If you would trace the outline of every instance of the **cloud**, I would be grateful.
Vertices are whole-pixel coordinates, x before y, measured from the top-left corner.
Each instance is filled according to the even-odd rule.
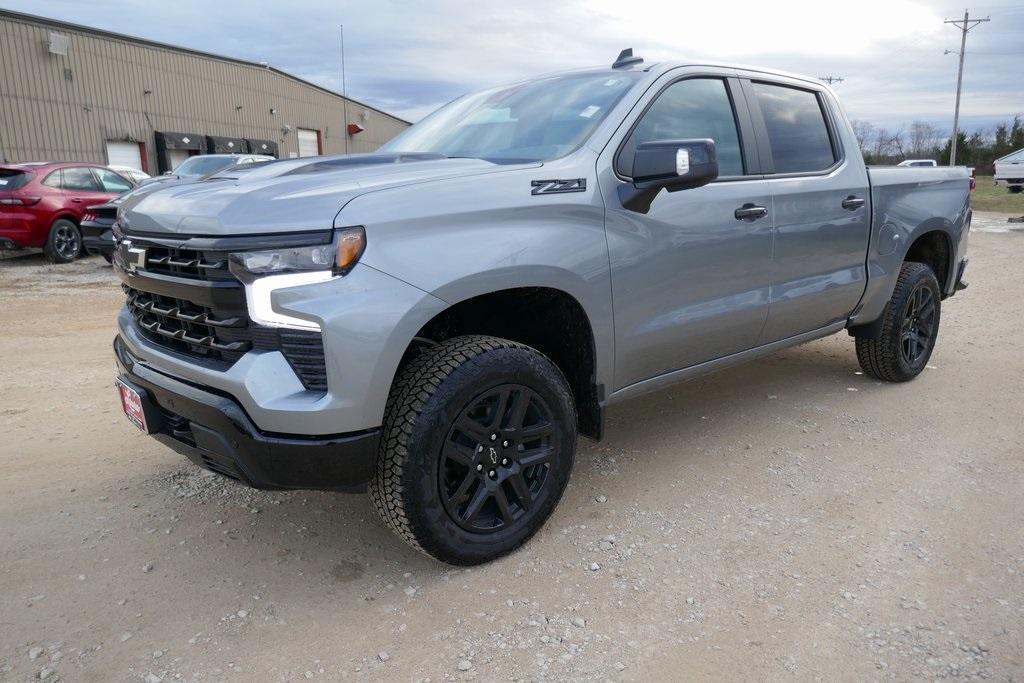
[[[340,24],[345,26],[347,92],[354,97],[414,121],[460,94],[494,84],[554,71],[610,63],[621,47],[633,47],[649,61],[690,57],[761,65],[816,76],[831,74],[846,79],[835,87],[851,116],[891,126],[920,119],[951,128],[957,57],[942,51],[959,48],[959,32],[942,19],[962,14],[962,6],[948,0],[926,3],[903,0],[861,0],[855,4],[805,1],[688,3],[684,2],[623,3],[619,0],[522,0],[514,3],[443,1],[428,2],[306,0],[302,3],[178,0],[173,3],[138,3],[109,0],[0,0],[9,8],[270,64],[332,89],[341,90]],[[970,32],[962,114],[966,126],[989,126],[1024,110],[1024,80],[1020,79],[1024,9],[1017,0],[984,0],[993,21]]]

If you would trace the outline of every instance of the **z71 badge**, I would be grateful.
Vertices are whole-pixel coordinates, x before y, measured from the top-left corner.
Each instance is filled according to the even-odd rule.
[[[565,179],[535,180],[531,181],[532,190],[531,194],[534,195],[564,193],[583,192],[586,190],[586,178],[578,178],[576,179]]]

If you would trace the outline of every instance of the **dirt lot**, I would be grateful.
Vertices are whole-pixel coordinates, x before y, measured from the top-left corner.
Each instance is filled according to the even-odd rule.
[[[469,571],[440,565],[410,550],[381,526],[364,496],[255,492],[202,472],[128,425],[116,403],[110,345],[120,292],[105,264],[95,258],[51,268],[36,256],[0,262],[0,545],[0,679],[87,681],[421,679],[885,679],[979,677],[1007,680],[1024,678],[1024,423],[1024,351],[1020,329],[1024,284],[1024,232],[972,234],[971,288],[945,304],[938,348],[925,375],[909,385],[883,385],[859,374],[851,339],[841,334],[626,404],[611,411],[607,441],[583,442],[566,498],[542,533],[516,555]]]

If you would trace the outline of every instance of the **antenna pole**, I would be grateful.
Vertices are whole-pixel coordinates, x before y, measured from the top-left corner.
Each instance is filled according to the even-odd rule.
[[[347,92],[345,74],[344,30],[343,24],[339,24],[340,34],[341,64],[342,93],[343,103],[343,123],[342,127],[345,143],[345,154],[349,154],[348,114],[347,113]]]

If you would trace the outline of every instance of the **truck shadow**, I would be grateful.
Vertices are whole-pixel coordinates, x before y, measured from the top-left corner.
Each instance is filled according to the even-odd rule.
[[[538,537],[514,555],[471,571],[495,578],[528,562],[545,562],[559,542],[557,529],[586,522],[597,490],[612,499],[663,485],[674,467],[700,467],[704,459],[757,442],[755,453],[771,453],[773,441],[746,435],[751,423],[779,419],[786,413],[812,411],[824,393],[846,394],[848,386],[867,390],[875,385],[858,375],[851,340],[843,336],[799,347],[616,406],[610,411],[606,439],[600,443],[581,439],[572,481],[558,510]],[[442,565],[406,546],[378,521],[367,496],[314,492],[253,492],[219,478],[202,474],[190,467],[182,476],[202,478],[202,485],[225,491],[208,499],[215,507],[178,506],[184,525],[208,528],[210,512],[222,516],[222,538],[203,544],[203,549],[189,555],[179,570],[187,574],[210,562],[233,567],[232,572],[246,584],[272,584],[280,600],[283,591],[294,604],[320,600],[405,601],[455,579],[464,570]],[[706,445],[698,451],[685,446],[699,435]],[[280,581],[281,577],[299,572],[305,577],[302,582]],[[257,548],[264,561],[252,563]],[[657,457],[659,467],[645,466]]]

